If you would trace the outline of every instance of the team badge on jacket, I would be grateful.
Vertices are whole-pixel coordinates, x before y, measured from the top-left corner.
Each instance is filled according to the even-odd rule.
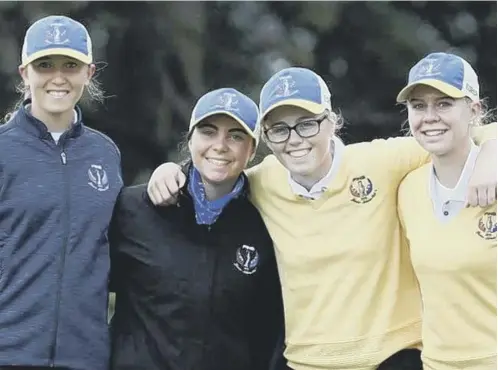
[[[257,251],[253,246],[243,245],[237,249],[236,253],[236,257],[234,265],[237,269],[243,273],[248,275],[252,274],[256,272],[259,261],[259,255]]]
[[[482,238],[488,240],[496,239],[497,229],[496,212],[487,212],[478,220],[478,229],[476,233]]]
[[[105,191],[109,189],[109,182],[108,177],[106,172],[101,165],[92,164],[88,170],[88,174],[89,180],[88,184],[93,188],[101,192]]]
[[[360,176],[362,177],[357,177],[352,180],[350,187],[350,192],[353,197],[350,201],[361,204],[366,203],[370,201],[375,197],[376,193],[376,189],[373,188],[372,182],[369,178],[365,176]]]

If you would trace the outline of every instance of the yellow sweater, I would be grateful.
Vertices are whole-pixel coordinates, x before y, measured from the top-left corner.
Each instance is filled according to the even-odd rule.
[[[445,224],[440,221],[435,216],[429,188],[429,176],[433,166],[428,164],[409,174],[400,186],[399,193],[399,215],[409,241],[412,261],[420,286],[423,303],[423,360],[425,370],[496,370],[497,330],[497,301],[496,204],[486,209],[476,208],[463,209]]]
[[[395,138],[351,145],[346,147],[336,175],[325,194],[317,200],[301,199],[290,190],[287,171],[274,156],[269,156],[260,164],[247,171],[251,185],[252,200],[260,210],[274,242],[281,279],[285,310],[286,346],[285,356],[290,367],[296,370],[346,369],[373,370],[384,360],[401,349],[421,344],[421,308],[418,287],[411,264],[406,243],[402,237],[397,212],[397,190],[402,179],[410,172],[428,161],[428,155],[413,138]],[[490,138],[496,138],[496,124],[479,128],[475,133],[476,144]]]
[[[274,242],[281,276],[286,318],[286,357],[291,367],[297,370],[334,369],[373,369],[395,352],[417,344],[421,338],[420,308],[418,287],[412,270],[406,245],[402,243],[396,208],[397,189],[401,180],[407,173],[428,161],[428,154],[411,138],[396,138],[346,146],[336,177],[325,193],[317,201],[299,198],[291,190],[286,169],[272,156],[267,157],[261,164],[249,172],[253,201],[260,210]]]

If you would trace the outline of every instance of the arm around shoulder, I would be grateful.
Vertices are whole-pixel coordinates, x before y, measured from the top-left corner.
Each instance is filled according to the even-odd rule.
[[[419,145],[417,141],[412,137],[397,137],[393,138],[374,140],[371,143],[370,149],[374,153],[367,153],[367,155],[378,156],[380,155],[379,165],[384,166],[391,176],[398,184],[407,174],[416,169],[429,162],[429,153]]]
[[[480,126],[476,126],[471,129],[471,136],[474,141],[476,145],[480,145],[484,143],[489,140],[497,140],[497,123],[493,122],[485,125]]]

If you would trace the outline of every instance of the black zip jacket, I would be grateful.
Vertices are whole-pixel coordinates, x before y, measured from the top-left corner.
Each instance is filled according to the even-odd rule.
[[[210,226],[196,224],[192,200],[185,185],[178,206],[154,207],[146,194],[146,184],[123,189],[115,210],[111,243],[111,281],[117,296],[115,314],[112,321],[112,370],[267,370],[283,321],[281,290],[271,238],[257,210],[247,198],[248,186],[245,187],[243,194],[229,203],[216,222]]]

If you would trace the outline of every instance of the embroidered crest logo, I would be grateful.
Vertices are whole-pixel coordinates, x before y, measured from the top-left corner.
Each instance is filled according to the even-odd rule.
[[[488,240],[496,239],[497,229],[496,212],[487,212],[478,220],[478,229],[476,233],[483,239]]]
[[[432,59],[428,59],[424,61],[423,61],[417,69],[415,78],[419,79],[420,78],[433,76],[440,75],[440,71],[441,65],[437,60]]]
[[[273,92],[274,97],[279,98],[288,97],[296,94],[300,91],[292,88],[296,85],[296,84],[292,76],[280,76],[279,78],[280,82],[278,84],[275,88]]]
[[[350,187],[350,193],[354,197],[350,200],[356,203],[361,204],[367,203],[373,199],[376,195],[376,191],[373,187],[372,181],[366,176],[360,176],[362,177],[357,177],[352,180]]]
[[[231,111],[238,112],[239,110],[237,107],[238,103],[238,99],[236,98],[236,94],[232,93],[225,92],[219,97],[218,104],[215,105],[215,108],[222,109],[229,111]]]
[[[51,45],[63,45],[69,43],[70,41],[66,36],[66,31],[63,24],[61,23],[53,23],[50,25],[52,29],[47,31],[46,36],[45,43]]]
[[[241,272],[245,274],[250,275],[256,272],[259,261],[259,255],[257,251],[253,246],[243,245],[237,249],[236,254],[236,259],[233,265]]]
[[[89,180],[88,184],[93,188],[101,192],[105,191],[109,189],[109,182],[108,177],[106,172],[101,165],[92,164],[88,170],[88,174]]]

